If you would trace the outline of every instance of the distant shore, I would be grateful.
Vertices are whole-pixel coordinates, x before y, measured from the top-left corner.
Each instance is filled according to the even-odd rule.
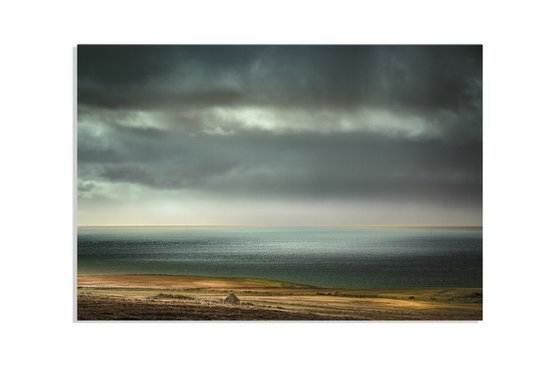
[[[77,225],[77,229],[100,228],[422,228],[445,229],[478,229],[482,230],[483,226],[479,225],[441,225],[443,224],[428,225],[380,224],[373,224],[369,225],[365,224],[347,225],[295,225],[297,226],[289,225],[282,226],[274,225],[216,225],[204,224],[200,225],[178,224],[116,224],[112,225],[108,224],[104,225],[98,225],[94,224],[90,225],[85,224],[83,225]]]
[[[400,288],[344,289],[320,288],[298,284],[261,279],[221,278],[175,275],[78,275],[77,320],[84,320],[482,320],[482,288]],[[228,304],[223,301],[232,292],[239,299],[239,304]]]

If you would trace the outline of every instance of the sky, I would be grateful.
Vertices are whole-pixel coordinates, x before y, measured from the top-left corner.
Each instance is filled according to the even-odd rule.
[[[79,225],[250,225],[281,226],[306,225],[482,225],[482,46],[118,46],[79,45],[77,65],[77,217]]]

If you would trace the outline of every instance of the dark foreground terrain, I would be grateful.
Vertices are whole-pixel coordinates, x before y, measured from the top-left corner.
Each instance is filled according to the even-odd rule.
[[[109,275],[105,276],[78,276],[77,320],[482,320],[482,289],[369,289],[343,290],[325,289],[266,280],[213,278],[157,275]],[[224,304],[225,297],[232,292],[239,298],[239,305]]]
[[[178,301],[164,301],[152,299],[134,299],[115,296],[83,294],[78,297],[78,320],[85,320],[317,320],[340,319],[335,317],[330,318],[324,315],[283,311],[278,309],[264,308],[246,306],[206,305],[200,305]]]

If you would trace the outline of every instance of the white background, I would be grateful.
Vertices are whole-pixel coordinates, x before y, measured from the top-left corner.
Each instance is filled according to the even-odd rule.
[[[559,79],[558,14],[551,2],[489,2],[469,1],[304,2],[300,1],[209,1],[194,5],[184,1],[97,1],[84,2],[38,1],[1,2],[0,9],[0,65],[1,119],[0,142],[1,292],[0,371],[7,373],[130,373],[213,372],[270,373],[370,372],[393,373],[558,372],[558,261],[558,124]],[[387,323],[77,323],[73,322],[73,84],[73,48],[79,43],[471,43],[484,45],[484,322],[472,323]]]

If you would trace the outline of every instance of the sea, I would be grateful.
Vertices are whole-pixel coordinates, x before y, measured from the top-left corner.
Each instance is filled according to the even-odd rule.
[[[183,227],[79,227],[78,231],[77,252],[77,269],[79,275],[124,274],[159,274],[268,279],[328,288],[425,287],[482,287],[482,228],[358,227]]]

